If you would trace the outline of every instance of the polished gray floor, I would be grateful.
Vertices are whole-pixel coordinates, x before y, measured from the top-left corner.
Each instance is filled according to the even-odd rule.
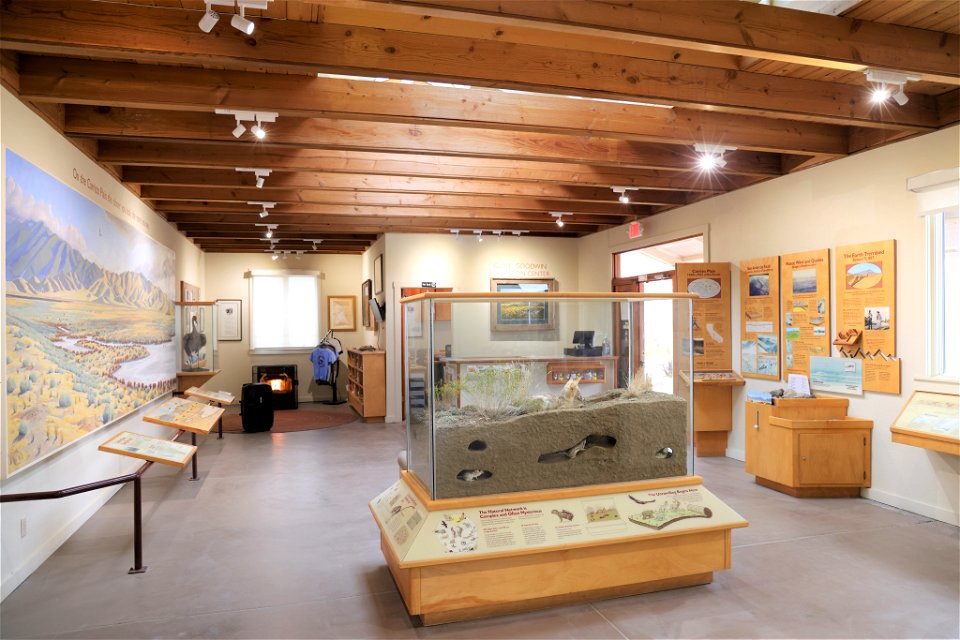
[[[132,561],[131,488],[119,493],[0,606],[1,638],[841,638],[957,638],[960,633],[960,541],[957,528],[861,499],[795,499],[755,485],[736,460],[700,458],[697,470],[711,489],[751,522],[750,528],[734,531],[733,569],[718,573],[712,585],[428,628],[416,626],[407,615],[380,554],[378,532],[366,502],[397,479],[396,455],[403,442],[401,426],[356,423],[330,429],[289,434],[227,434],[223,440],[207,436],[200,448],[201,482],[187,482],[188,474],[156,467],[147,474],[145,485],[145,575],[126,575]]]

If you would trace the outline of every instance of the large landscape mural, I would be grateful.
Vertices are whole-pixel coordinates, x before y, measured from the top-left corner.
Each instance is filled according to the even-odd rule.
[[[5,259],[6,275],[6,436],[7,475],[19,471],[174,388],[176,371],[174,337],[175,253],[7,149],[5,192],[6,234]]]

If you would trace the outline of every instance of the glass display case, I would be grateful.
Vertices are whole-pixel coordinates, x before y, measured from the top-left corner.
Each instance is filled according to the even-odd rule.
[[[581,293],[427,293],[403,299],[403,321],[407,454],[407,468],[434,500],[693,475],[691,387],[680,383],[680,375],[692,371],[691,334],[691,295],[679,294]]]
[[[217,370],[217,343],[215,302],[176,302],[177,317],[176,322],[177,333],[176,340],[178,357],[177,362],[179,372],[204,372]]]

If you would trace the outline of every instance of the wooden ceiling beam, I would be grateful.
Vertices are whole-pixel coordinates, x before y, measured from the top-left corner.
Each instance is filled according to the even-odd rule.
[[[608,188],[581,187],[543,183],[408,177],[394,177],[316,173],[274,172],[265,179],[267,189],[282,189],[439,194],[457,194],[463,196],[500,196],[542,198],[588,202],[617,202],[618,195]],[[235,170],[206,170],[169,168],[125,167],[122,172],[122,181],[143,186],[226,188],[256,188],[256,178],[253,172],[239,172]],[[655,190],[633,190],[629,193],[632,204],[666,204],[681,205],[689,202],[685,193],[675,191]]]
[[[325,0],[324,21],[330,23],[388,27],[438,35],[452,33],[518,43],[526,42],[513,32],[535,28],[561,37],[599,35],[606,38],[711,53],[750,57],[839,70],[860,71],[867,67],[919,74],[930,81],[960,84],[960,43],[959,36],[892,24],[886,24],[730,0],[689,1],[607,2],[557,1],[431,0],[384,4],[383,0]],[[480,28],[466,33],[461,24],[472,21]]]
[[[720,193],[752,184],[763,178],[722,173],[703,173],[693,169],[683,172],[602,166],[580,163],[541,162],[522,160],[459,157],[422,154],[418,156],[388,153],[287,148],[274,146],[227,143],[187,143],[183,141],[132,141],[103,139],[99,141],[98,160],[103,164],[154,167],[211,168],[260,167],[281,171],[328,172],[368,175],[408,176],[540,182],[561,184],[608,187],[612,185],[656,189]]]
[[[202,188],[144,186],[140,197],[149,200],[221,203],[237,203],[253,208],[246,202],[257,201],[266,201],[284,204],[329,205],[350,207],[367,206],[395,209],[397,215],[412,215],[404,209],[464,209],[479,212],[484,216],[495,215],[490,211],[531,212],[538,213],[557,211],[607,217],[614,221],[635,216],[643,205],[628,205],[617,203],[588,203],[571,201],[493,196],[464,196],[454,194],[327,192],[303,190]]]
[[[542,161],[580,162],[592,164],[687,171],[697,163],[693,148],[673,145],[647,144],[601,137],[480,130],[474,128],[374,123],[315,118],[309,119],[282,118],[267,126],[267,138],[260,145],[286,145],[301,148],[429,154]],[[204,113],[114,108],[101,109],[79,105],[67,105],[64,130],[66,134],[103,138],[122,137],[231,142],[237,145],[251,144],[251,140],[236,141],[231,132],[235,123],[227,116]],[[737,150],[726,154],[725,173],[765,176],[780,175],[780,154]]]
[[[844,155],[846,147],[846,129],[833,125],[680,109],[667,109],[591,101],[575,101],[557,96],[517,94],[482,88],[460,91],[431,86],[330,79],[296,75],[260,74],[23,55],[20,64],[21,96],[34,101],[132,108],[212,112],[216,108],[277,111],[282,117],[326,118],[420,124],[468,126],[493,129],[582,135],[585,130],[597,136],[682,144],[720,143],[756,151]]]
[[[316,24],[290,20],[261,20],[254,36],[213,37],[196,29],[197,11],[74,0],[50,0],[40,3],[23,0],[6,0],[0,7],[0,45],[18,52],[250,69],[327,72],[448,81],[483,86],[657,102],[703,110],[782,117],[844,125],[937,128],[936,108],[931,96],[915,95],[903,108],[879,109],[870,103],[865,87],[575,50],[332,24]]]
[[[526,224],[478,220],[467,223],[457,219],[439,218],[421,218],[413,219],[398,217],[387,220],[358,218],[349,223],[313,223],[301,226],[301,230],[306,234],[340,233],[348,231],[359,233],[384,233],[394,230],[402,230],[410,232],[441,233],[449,233],[451,229],[459,229],[464,232],[476,229],[487,231],[526,231],[532,234],[542,234],[565,237],[594,233],[610,226],[608,225],[565,224],[562,229],[553,223],[539,224],[528,223]],[[203,224],[191,223],[179,223],[176,228],[189,237],[189,233],[204,232],[208,229]]]

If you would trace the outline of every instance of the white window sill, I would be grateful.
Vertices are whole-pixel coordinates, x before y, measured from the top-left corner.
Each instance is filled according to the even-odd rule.
[[[921,384],[918,386],[927,386],[934,385],[943,388],[951,388],[955,393],[960,390],[960,379],[937,376],[914,376],[914,381]]]
[[[264,355],[286,355],[309,354],[313,351],[313,347],[300,347],[298,348],[275,348],[253,349],[249,350],[249,355],[253,356]]]

